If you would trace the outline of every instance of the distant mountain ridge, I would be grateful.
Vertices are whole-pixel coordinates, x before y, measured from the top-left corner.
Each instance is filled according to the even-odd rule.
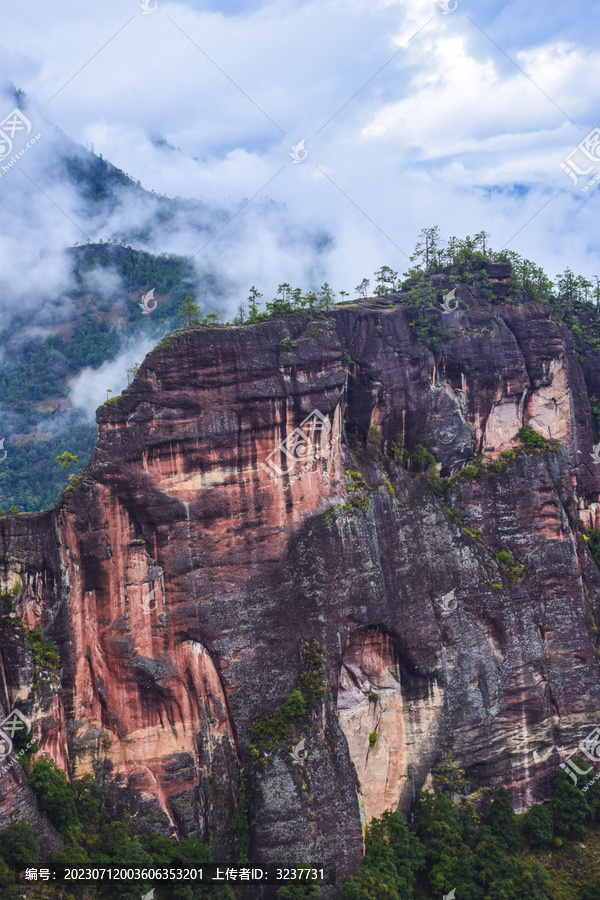
[[[132,346],[129,366],[137,362],[133,346],[141,340],[154,342],[178,325],[178,309],[186,295],[210,294],[216,296],[219,290],[209,276],[199,277],[189,261],[171,256],[160,257],[119,244],[86,244],[67,250],[72,272],[73,288],[68,298],[71,314],[65,323],[64,317],[45,325],[42,335],[30,336],[30,317],[21,315],[0,336],[4,351],[0,364],[0,401],[2,405],[2,436],[5,440],[6,459],[0,464],[0,507],[6,511],[13,505],[21,510],[32,511],[53,505],[68,482],[68,474],[55,463],[55,457],[66,450],[75,454],[80,461],[69,474],[77,474],[87,462],[96,439],[96,427],[74,408],[69,398],[72,381],[86,368],[98,369],[113,359],[128,346]],[[139,305],[142,295],[153,288],[157,307],[149,315],[143,315]],[[103,386],[114,390],[124,385],[116,383]],[[125,378],[124,364],[120,379]]]

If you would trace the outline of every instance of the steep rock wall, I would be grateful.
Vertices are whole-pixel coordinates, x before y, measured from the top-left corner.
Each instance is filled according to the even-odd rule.
[[[249,768],[250,726],[287,697],[301,671],[300,642],[316,639],[323,648],[329,693],[306,735],[308,759],[301,772],[284,747],[251,779],[252,858],[336,864],[340,874],[356,866],[362,852],[361,802],[370,817],[393,805],[407,809],[428,779],[440,748],[450,748],[474,785],[508,786],[517,809],[547,796],[553,769],[578,742],[600,705],[600,668],[596,652],[599,578],[576,521],[596,524],[600,475],[590,457],[593,435],[585,382],[568,334],[550,321],[547,307],[492,306],[464,287],[457,291],[468,307],[444,316],[450,334],[437,354],[415,340],[403,306],[377,300],[345,305],[315,329],[294,318],[240,328],[200,328],[174,334],[148,355],[132,387],[98,411],[99,441],[85,475],[50,513],[0,519],[2,589],[23,583],[15,609],[29,625],[40,624],[60,646],[62,671],[44,686],[45,706],[32,699],[24,672],[7,675],[10,693],[32,717],[38,741],[75,778],[90,770],[108,786],[115,806],[134,810],[137,828],[204,836],[220,859],[233,858],[240,767]],[[434,452],[443,475],[457,471],[480,451],[490,460],[514,445],[518,428],[527,425],[564,443],[553,450],[526,452],[495,476],[456,483],[452,501],[463,516],[462,525],[449,515],[424,480],[394,465],[382,452],[400,439],[409,449],[421,442]],[[513,581],[494,556],[500,549],[511,551],[524,573]],[[7,815],[19,805],[18,790],[3,800]],[[446,612],[439,599],[453,590],[456,605]],[[279,348],[285,336],[297,343],[291,352]]]

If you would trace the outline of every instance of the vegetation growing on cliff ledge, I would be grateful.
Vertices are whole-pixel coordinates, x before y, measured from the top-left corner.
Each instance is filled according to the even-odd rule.
[[[34,663],[38,668],[53,667],[57,667],[60,663],[60,658],[56,644],[38,628],[29,628],[24,625],[26,638],[28,642],[32,652]]]
[[[309,726],[311,713],[318,708],[325,695],[325,687],[323,681],[323,663],[321,647],[316,641],[304,645],[303,660],[304,669],[299,676],[295,687],[282,704],[264,716],[250,728],[251,740],[250,756],[252,763],[266,762],[265,754],[271,753],[283,743],[298,739],[302,730]]]
[[[472,237],[442,239],[439,227],[423,228],[410,260],[415,264],[402,276],[385,264],[375,271],[373,294],[379,297],[391,297],[396,302],[401,302],[418,313],[412,327],[416,338],[437,352],[447,335],[442,316],[433,318],[426,314],[428,310],[440,312],[441,288],[431,281],[432,276],[445,276],[449,282],[476,287],[489,302],[499,302],[493,286],[499,279],[490,280],[488,266],[504,266],[501,278],[503,302],[513,305],[546,301],[550,303],[553,319],[566,324],[577,338],[577,327],[583,340],[585,329],[569,319],[577,310],[600,305],[600,284],[576,275],[568,268],[551,279],[539,266],[511,250],[494,251],[489,245],[487,232],[482,231]],[[241,306],[237,322],[250,324],[272,318],[306,312],[328,311],[333,307],[334,292],[326,282],[317,294],[283,283],[278,286],[277,296],[267,303],[264,311],[259,311],[259,301],[263,296],[253,285],[248,299],[249,315],[245,319],[245,308]],[[370,279],[364,278],[354,289],[360,299],[369,299]],[[600,334],[589,332],[586,337],[600,348]],[[464,307],[464,302],[457,299],[452,308]],[[341,297],[349,296],[345,291],[339,291]]]
[[[65,888],[53,883],[32,886],[17,876],[27,866],[35,866],[42,862],[51,870],[57,866],[92,868],[129,868],[141,870],[179,868],[200,868],[212,862],[209,849],[195,837],[177,842],[167,837],[152,833],[140,835],[134,834],[131,815],[126,814],[117,821],[110,817],[105,789],[88,774],[71,784],[48,756],[42,756],[34,765],[30,783],[40,808],[66,840],[66,847],[49,861],[40,859],[40,848],[31,826],[23,823],[9,826],[0,836],[0,891],[5,900],[21,900],[27,888],[45,900],[61,900],[74,894],[65,894]],[[154,887],[156,900],[234,900],[235,895],[227,885],[212,885],[197,881],[192,884],[149,880],[141,877],[136,881],[100,881],[74,887],[77,898],[124,900],[138,900]]]
[[[558,771],[551,802],[533,806],[524,814],[514,815],[509,793],[504,787],[495,793],[486,789],[465,798],[464,774],[447,756],[444,768],[434,779],[435,792],[423,792],[419,797],[409,825],[401,813],[388,810],[367,828],[365,857],[361,870],[339,887],[339,900],[437,900],[455,888],[457,900],[580,900],[596,900],[600,895],[600,790],[596,783],[586,795],[580,790],[586,779],[577,788],[563,771]]]
[[[34,696],[39,695],[44,670],[57,668],[60,664],[60,658],[56,644],[38,627],[32,628],[28,626],[13,612],[14,600],[23,587],[18,581],[9,591],[0,594],[0,630],[8,631],[20,638],[23,648],[26,644],[30,648],[34,670],[32,689]]]
[[[576,787],[565,773],[558,769],[551,800],[515,816],[508,791],[483,789],[469,795],[464,771],[454,764],[451,754],[445,753],[434,775],[434,792],[421,792],[409,824],[400,812],[388,810],[367,827],[365,860],[357,873],[338,886],[337,900],[437,900],[455,888],[457,897],[478,900],[597,900],[600,895],[600,785],[596,783],[584,794],[587,778],[581,776]],[[88,775],[71,784],[46,756],[36,763],[31,782],[41,808],[67,839],[65,849],[50,860],[49,867],[121,867],[139,869],[200,867],[211,862],[208,848],[195,837],[177,843],[160,834],[134,834],[132,818],[127,814],[117,821],[110,818],[105,790]],[[20,900],[26,891],[46,900],[64,899],[64,888],[53,883],[33,887],[16,876],[27,866],[40,865],[40,849],[31,825],[20,823],[9,826],[0,836],[0,887],[6,900]],[[90,900],[140,900],[153,886],[156,900],[233,900],[244,895],[238,892],[239,885],[179,884],[140,879],[132,882],[101,882],[81,888]],[[278,899],[320,895],[314,886],[289,885],[278,889]],[[244,860],[228,860],[227,865],[244,865]]]
[[[600,566],[600,530],[582,528],[582,533],[589,543],[589,549],[597,565]]]
[[[139,333],[145,321],[169,334],[168,329],[201,325],[199,307],[192,297],[208,293],[219,297],[223,289],[209,276],[198,277],[189,262],[173,256],[157,256],[112,244],[89,244],[72,250],[75,282],[73,328],[36,339],[8,342],[4,359],[0,362],[0,391],[10,429],[6,438],[9,451],[0,468],[0,504],[6,509],[14,505],[23,512],[51,508],[67,485],[66,475],[54,465],[55,457],[67,451],[78,457],[75,474],[81,473],[91,454],[97,431],[79,412],[66,409],[71,380],[86,368],[97,368],[117,355],[122,336]],[[567,269],[552,279],[532,262],[509,250],[493,251],[483,230],[472,237],[442,239],[438,227],[423,229],[410,260],[412,264],[402,276],[385,264],[375,271],[371,294],[407,309],[409,326],[416,344],[426,345],[436,356],[442,353],[448,340],[456,340],[462,332],[450,331],[442,302],[453,284],[467,285],[490,303],[514,305],[548,302],[552,319],[569,329],[582,364],[600,354],[600,285]],[[277,286],[277,294],[260,309],[262,295],[253,285],[246,303],[240,303],[234,319],[220,326],[253,324],[284,316],[296,316],[304,326],[304,337],[317,339],[341,297],[341,304],[369,299],[371,281],[365,277],[356,287],[357,300],[346,301],[346,290],[335,291],[327,282],[308,291],[285,282]],[[85,290],[87,273],[98,268],[112,270],[132,296],[124,308],[118,296],[96,296],[93,312]],[[153,286],[161,299],[151,317],[139,317],[138,293]],[[600,423],[600,397],[589,397],[598,427]],[[282,341],[281,353],[291,352],[297,333]],[[379,341],[386,338],[380,320],[372,331]],[[454,299],[446,312],[467,307],[464,300]],[[343,366],[353,363],[347,348],[343,347]],[[204,325],[215,321],[216,313],[210,311],[203,319]],[[493,272],[489,266],[504,267],[503,273]],[[467,331],[486,334],[485,327]],[[18,433],[19,445],[10,442]]]
[[[273,711],[268,713],[251,727],[252,747],[251,756],[256,759],[262,753],[272,752],[283,740],[297,735],[295,726],[307,724],[306,719],[307,706],[302,693],[297,687],[291,692],[283,703]]]
[[[456,474],[446,479],[445,484],[450,487],[478,478],[488,478],[506,472],[522,453],[529,451],[549,450],[554,453],[558,452],[560,441],[546,438],[530,427],[520,429],[517,438],[522,446],[502,451],[497,459],[489,462],[483,462],[483,456],[479,455]]]
[[[22,588],[21,582],[16,582],[9,590],[0,594],[0,617],[5,616],[4,615],[13,611],[14,604],[14,600],[18,595]],[[0,622],[2,621],[1,617]]]

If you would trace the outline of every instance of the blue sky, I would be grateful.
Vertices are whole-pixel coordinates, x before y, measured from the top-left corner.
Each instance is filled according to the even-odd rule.
[[[599,271],[597,214],[600,182],[585,193],[561,170],[560,163],[600,121],[598,31],[600,8],[587,4],[448,2],[455,10],[444,15],[439,3],[420,0],[313,0],[309,2],[170,2],[159,0],[156,9],[145,16],[137,0],[104,0],[96,5],[66,0],[56,5],[36,0],[16,5],[3,1],[2,76],[29,94],[32,112],[57,124],[71,138],[99,152],[148,188],[172,196],[193,197],[236,211],[241,198],[255,198],[197,259],[223,269],[232,285],[231,304],[253,283],[269,298],[282,280],[308,288],[327,280],[337,289],[350,290],[383,263],[404,272],[420,229],[438,223],[445,237],[488,230],[494,248],[506,245],[543,265],[552,277],[568,265],[590,278]],[[41,247],[81,239],[75,227],[41,194],[18,239]],[[311,229],[329,237],[326,250],[316,254],[311,244],[299,249],[293,238]],[[165,244],[164,250],[192,253],[194,248],[184,230]],[[53,143],[41,141],[34,151],[49,163]],[[303,139],[307,154],[296,164],[289,152]],[[74,217],[66,186],[60,204]],[[266,216],[267,202],[279,204]]]

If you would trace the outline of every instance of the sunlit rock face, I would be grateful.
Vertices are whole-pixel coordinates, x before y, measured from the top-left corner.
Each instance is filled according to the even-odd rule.
[[[241,771],[249,781],[252,860],[333,864],[341,875],[357,866],[363,851],[362,807],[368,819],[390,807],[408,810],[443,750],[450,749],[473,786],[509,787],[516,809],[547,796],[553,771],[582,737],[600,705],[600,677],[594,626],[599,614],[599,573],[578,527],[578,518],[596,525],[600,485],[586,384],[569,335],[551,322],[546,306],[519,308],[485,301],[462,286],[455,293],[468,307],[443,315],[447,336],[436,354],[416,341],[406,309],[385,299],[345,305],[317,325],[293,317],[245,327],[204,327],[173,334],[147,356],[132,387],[98,411],[99,440],[85,475],[51,512],[0,519],[0,590],[22,583],[14,608],[29,626],[40,625],[58,645],[62,667],[34,693],[35,666],[25,643],[4,638],[0,646],[8,700],[30,716],[38,742],[74,779],[89,771],[104,782],[115,810],[130,810],[138,829],[204,837],[219,860],[234,859]],[[305,731],[306,759],[300,766],[284,745],[256,772],[250,773],[250,726],[286,699],[303,668],[301,648],[310,640],[321,644],[327,695]],[[443,505],[425,480],[392,463],[392,443],[411,450],[420,442],[434,453],[442,476],[457,472],[481,452],[488,461],[519,445],[516,434],[524,424],[563,444],[520,454],[493,474],[455,483]],[[14,758],[15,773],[0,800],[1,816],[31,818],[35,807]],[[500,565],[499,551],[513,554],[514,566]]]
[[[415,798],[416,784],[420,787],[436,753],[437,730],[443,705],[443,691],[438,683],[402,668],[400,643],[395,637],[375,627],[356,630],[349,638],[341,669],[337,702],[340,725],[347,739],[349,751],[363,790],[365,814],[368,820],[400,805],[409,808]]]

